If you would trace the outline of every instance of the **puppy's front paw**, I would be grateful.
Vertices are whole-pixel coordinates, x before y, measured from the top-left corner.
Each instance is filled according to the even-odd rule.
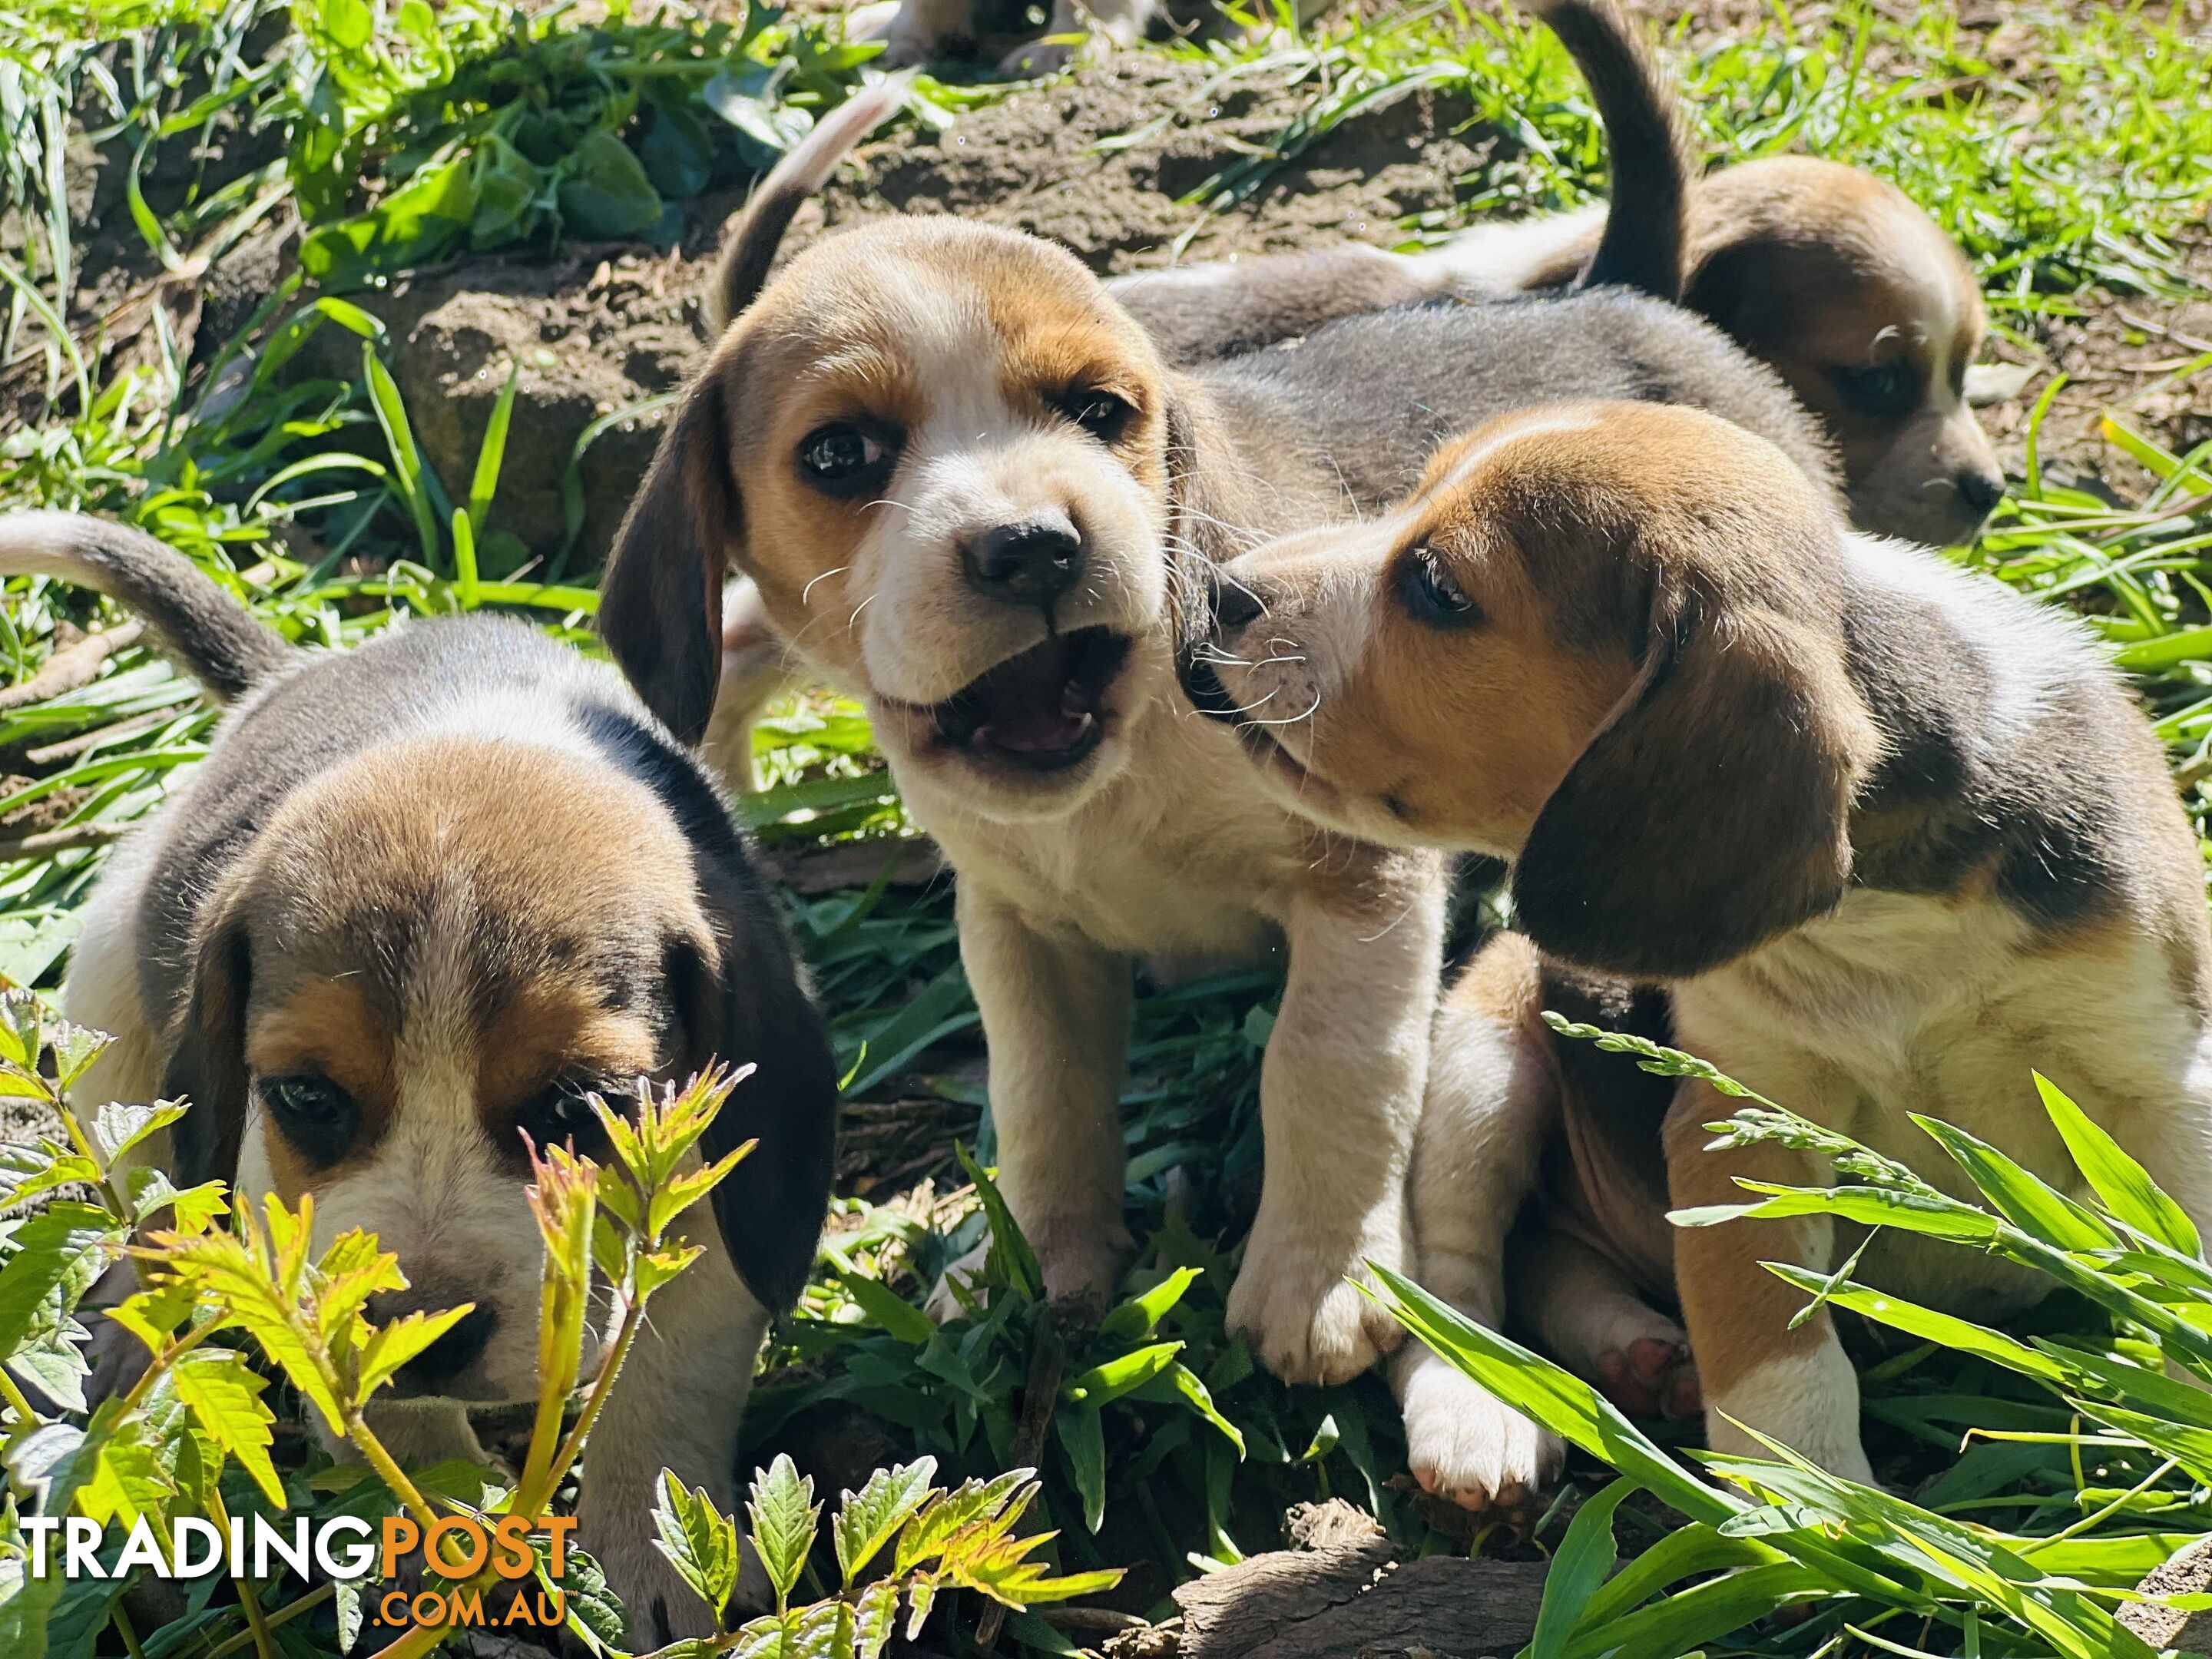
[[[1425,1348],[1407,1353],[1398,1363],[1398,1391],[1403,1409],[1410,1470],[1424,1489],[1472,1511],[1520,1510],[1557,1476],[1564,1462],[1564,1442],[1498,1401],[1443,1359]]]
[[[1704,1407],[1696,1364],[1686,1340],[1649,1335],[1599,1354],[1596,1359],[1601,1390],[1609,1401],[1629,1416],[1686,1421],[1698,1418]]]
[[[1123,1228],[1103,1229],[1086,1223],[1060,1224],[1040,1223],[1030,1229],[1029,1237],[1048,1300],[1103,1300],[1112,1296],[1133,1242]],[[940,1324],[965,1311],[951,1286],[956,1279],[968,1289],[970,1298],[978,1300],[991,1243],[988,1237],[948,1266],[925,1303],[925,1310]]]
[[[1338,1241],[1297,1235],[1271,1219],[1264,1200],[1227,1305],[1230,1330],[1245,1337],[1267,1369],[1288,1382],[1331,1385],[1349,1381],[1399,1345],[1405,1334],[1395,1321],[1347,1280],[1347,1275],[1366,1281],[1365,1260],[1396,1268],[1403,1256],[1403,1240],[1396,1226],[1370,1226],[1352,1239]]]

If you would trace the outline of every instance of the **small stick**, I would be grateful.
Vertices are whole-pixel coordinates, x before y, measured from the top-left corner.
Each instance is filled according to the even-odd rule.
[[[1024,1389],[1022,1413],[1011,1449],[1012,1467],[1040,1467],[1063,1370],[1064,1352],[1050,1304],[1042,1310]],[[986,1655],[993,1652],[1008,1610],[1002,1603],[988,1602],[978,1626],[975,1640],[978,1650]]]
[[[52,653],[33,677],[13,687],[0,688],[0,710],[7,710],[49,699],[91,684],[106,658],[136,642],[144,630],[143,622],[134,619],[85,638]]]
[[[14,839],[0,840],[0,865],[82,848],[102,846],[120,839],[133,826],[116,823],[88,823],[36,833]]]

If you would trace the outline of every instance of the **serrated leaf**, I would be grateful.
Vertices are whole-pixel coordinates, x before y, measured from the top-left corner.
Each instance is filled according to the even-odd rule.
[[[72,1087],[102,1052],[111,1046],[114,1039],[105,1032],[65,1021],[58,1023],[46,1038],[54,1059],[57,1089],[65,1092]]]
[[[895,1556],[895,1576],[904,1577],[909,1571],[940,1555],[951,1537],[983,1519],[1011,1510],[1017,1516],[1021,1510],[1014,1498],[1035,1475],[1035,1469],[1024,1468],[1007,1471],[987,1482],[972,1479],[949,1492],[937,1494],[918,1512],[899,1536]]]
[[[787,1599],[803,1570],[818,1525],[820,1506],[814,1504],[811,1479],[800,1477],[788,1455],[779,1454],[766,1471],[757,1471],[748,1506],[753,1544],[781,1600]]]
[[[710,1607],[719,1623],[737,1582],[740,1559],[735,1522],[720,1512],[703,1488],[686,1489],[669,1468],[662,1468],[658,1483],[659,1501],[651,1514],[658,1535],[655,1546],[693,1591]]]
[[[72,1462],[82,1465],[89,1458],[76,1500],[79,1512],[104,1526],[112,1520],[127,1528],[144,1515],[159,1516],[174,1491],[143,1416],[131,1416],[117,1419],[104,1435],[91,1435],[73,1455]]]
[[[225,1351],[200,1349],[181,1357],[170,1373],[177,1393],[200,1428],[246,1470],[274,1509],[282,1511],[288,1506],[282,1484],[270,1459],[273,1414],[259,1398],[266,1382],[246,1365],[242,1355]]]
[[[18,1205],[69,1184],[92,1184],[99,1180],[99,1169],[90,1159],[47,1143],[37,1147],[13,1146],[0,1148],[0,1204]]]
[[[906,1522],[929,1499],[937,1468],[936,1458],[926,1455],[911,1463],[874,1471],[858,1493],[844,1492],[833,1528],[834,1542],[844,1586],[848,1589]]]
[[[100,1208],[73,1201],[56,1201],[43,1212],[24,1218],[12,1231],[13,1250],[0,1270],[0,1354],[12,1352],[35,1325],[75,1304],[99,1277],[125,1235],[117,1219]]]
[[[895,1632],[900,1590],[895,1579],[880,1579],[868,1585],[855,1602],[852,1649],[854,1659],[878,1659]]]
[[[111,1164],[143,1143],[149,1136],[183,1118],[189,1107],[186,1103],[163,1101],[149,1105],[112,1102],[100,1108],[93,1120],[93,1137]]]
[[[395,1375],[401,1368],[425,1351],[473,1310],[475,1304],[464,1304],[455,1308],[434,1312],[416,1311],[378,1328],[362,1346],[357,1361],[360,1394],[364,1398]]]
[[[909,1612],[905,1632],[906,1639],[910,1643],[917,1638],[934,1601],[939,1586],[936,1578],[925,1577],[914,1580],[909,1585],[908,1594]]]
[[[197,1305],[197,1293],[187,1281],[166,1278],[146,1289],[133,1293],[122,1303],[105,1310],[105,1318],[137,1337],[153,1354],[162,1351]]]

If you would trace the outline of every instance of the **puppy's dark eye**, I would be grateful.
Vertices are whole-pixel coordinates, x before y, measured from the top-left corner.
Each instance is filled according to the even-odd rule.
[[[362,1121],[358,1104],[349,1093],[328,1078],[306,1073],[261,1079],[257,1088],[264,1109],[289,1144],[317,1164],[328,1165],[344,1157],[358,1137]]]
[[[607,1144],[605,1130],[587,1097],[595,1091],[606,1097],[609,1086],[601,1079],[580,1076],[562,1076],[532,1097],[517,1114],[517,1127],[541,1151],[551,1145],[564,1145],[578,1154],[595,1158],[604,1154]],[[618,1097],[612,1102],[619,1110]]]
[[[1406,607],[1416,619],[1432,626],[1456,628],[1472,626],[1483,619],[1480,606],[1460,586],[1435,555],[1425,547],[1413,550],[1403,561],[1401,588]]]
[[[817,489],[841,497],[877,489],[886,478],[896,455],[896,445],[884,433],[849,422],[839,422],[819,428],[801,441],[797,456],[803,477]]]
[[[1897,360],[1875,365],[1838,367],[1830,372],[1845,403],[1862,413],[1892,416],[1907,412],[1921,401],[1921,376],[1910,362]]]
[[[1118,440],[1137,413],[1134,405],[1117,394],[1102,390],[1075,388],[1054,401],[1054,408],[1066,418],[1091,434],[1109,444]]]

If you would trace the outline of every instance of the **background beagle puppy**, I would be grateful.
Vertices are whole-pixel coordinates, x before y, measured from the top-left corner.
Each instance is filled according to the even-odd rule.
[[[1444,433],[1571,386],[1603,395],[1692,399],[1772,433],[1810,475],[1828,476],[1824,447],[1785,388],[1706,325],[1674,307],[1622,292],[1348,320],[1291,350],[1178,374],[1072,255],[1040,240],[936,216],[874,224],[815,243],[754,295],[793,202],[773,177],[726,251],[721,312],[734,319],[675,413],[602,585],[601,632],[651,707],[687,739],[706,732],[717,693],[723,583],[733,568],[751,578],[773,630],[811,672],[861,699],[908,807],[956,867],[963,958],[983,1018],[1003,1188],[1056,1296],[1109,1290],[1127,1251],[1119,1106],[1135,960],[1217,963],[1288,951],[1289,980],[1262,1073],[1265,1188],[1228,1311],[1267,1366],[1290,1380],[1340,1380],[1367,1366],[1398,1333],[1349,1283],[1364,1261],[1407,1260],[1404,1168],[1425,1082],[1444,894],[1439,860],[1326,831],[1269,795],[1229,732],[1183,709],[1174,684],[1178,629],[1214,562],[1265,537],[1376,508],[1405,490]],[[1637,259],[1678,242],[1681,173],[1620,199]],[[1250,717],[1297,720],[1304,708],[1283,697]],[[822,171],[821,152],[801,147],[791,178]],[[1622,54],[1641,50],[1624,25],[1605,37]]]
[[[1698,182],[1690,194],[1687,265],[1680,299],[1778,372],[1824,426],[1843,461],[1853,521],[1861,529],[1945,546],[1971,539],[2005,492],[2002,470],[1966,398],[1987,321],[1975,276],[1954,242],[1896,186],[1855,168],[1807,157],[1775,157],[1724,167]],[[1607,215],[1602,207],[1474,228],[1428,252],[1401,256],[1361,246],[1120,276],[1108,289],[1155,337],[1173,362],[1200,362],[1299,337],[1335,318],[1441,298],[1491,299],[1563,289],[1589,264]]]
[[[524,1138],[604,1153],[586,1091],[618,1096],[635,1075],[685,1079],[715,1058],[752,1066],[706,1139],[712,1157],[757,1136],[759,1145],[717,1191],[694,1239],[707,1254],[659,1297],[585,1454],[579,1540],[602,1561],[641,1642],[712,1627],[650,1540],[653,1482],[665,1464],[733,1510],[736,1430],[770,1310],[793,1302],[811,1263],[830,1184],[836,1079],[823,1021],[804,991],[775,912],[712,784],[609,671],[511,620],[444,619],[398,627],[344,654],[296,652],[179,554],[125,526],[57,513],[0,518],[0,571],[48,574],[106,592],[144,617],[210,692],[234,701],[205,759],[159,816],[120,847],[87,909],[62,1000],[68,1017],[118,1036],[86,1085],[94,1099],[189,1098],[167,1153],[179,1185],[222,1176],[246,1200],[314,1194],[316,1247],[358,1225],[396,1252],[412,1289],[375,1317],[471,1301],[475,1310],[405,1370],[376,1412],[378,1432],[408,1462],[483,1456],[466,1407],[535,1397],[542,1243],[527,1205]]]
[[[1819,491],[1771,444],[1692,409],[1582,404],[1511,415],[1442,450],[1411,499],[1371,522],[1291,537],[1226,565],[1212,647],[1188,653],[1184,680],[1200,705],[1231,724],[1278,800],[1322,826],[1386,845],[1471,849],[1510,859],[1517,925],[1551,958],[1668,988],[1677,1042],[1768,1097],[1911,1165],[1949,1192],[1970,1189],[1907,1115],[1936,1115],[1996,1145],[2057,1186],[2081,1184],[2028,1078],[2042,1069],[2149,1168],[2200,1225],[2212,1224],[2212,1051],[2207,1051],[2208,931],[2198,849],[2148,722],[2091,639],[2069,618],[1921,550],[1841,530]],[[1757,1266],[1780,1258],[1825,1270],[1856,1243],[1818,1218],[1664,1231],[1652,1200],[1650,1119],[1582,1114],[1565,1128],[1616,1286],[1674,1273],[1716,1448],[1756,1451],[1734,1419],[1863,1481],[1856,1378],[1825,1313],[1790,1330],[1804,1297]],[[1490,1212],[1517,1205],[1544,1125],[1574,1099],[1532,1014],[1543,992],[1525,946],[1472,969],[1438,1042],[1414,1194],[1425,1282],[1479,1311],[1491,1291]],[[1680,1206],[1736,1200],[1736,1176],[1805,1184],[1834,1178],[1816,1158],[1771,1147],[1706,1152],[1726,1099],[1694,1080],[1675,1091],[1663,1126],[1667,1198]],[[1872,1239],[1857,1276],[1912,1299],[1986,1319],[2048,1285],[1992,1257],[1884,1231]],[[1560,1310],[1590,1369],[1613,1303]],[[1267,726],[1244,711],[1284,706],[1304,718]]]

